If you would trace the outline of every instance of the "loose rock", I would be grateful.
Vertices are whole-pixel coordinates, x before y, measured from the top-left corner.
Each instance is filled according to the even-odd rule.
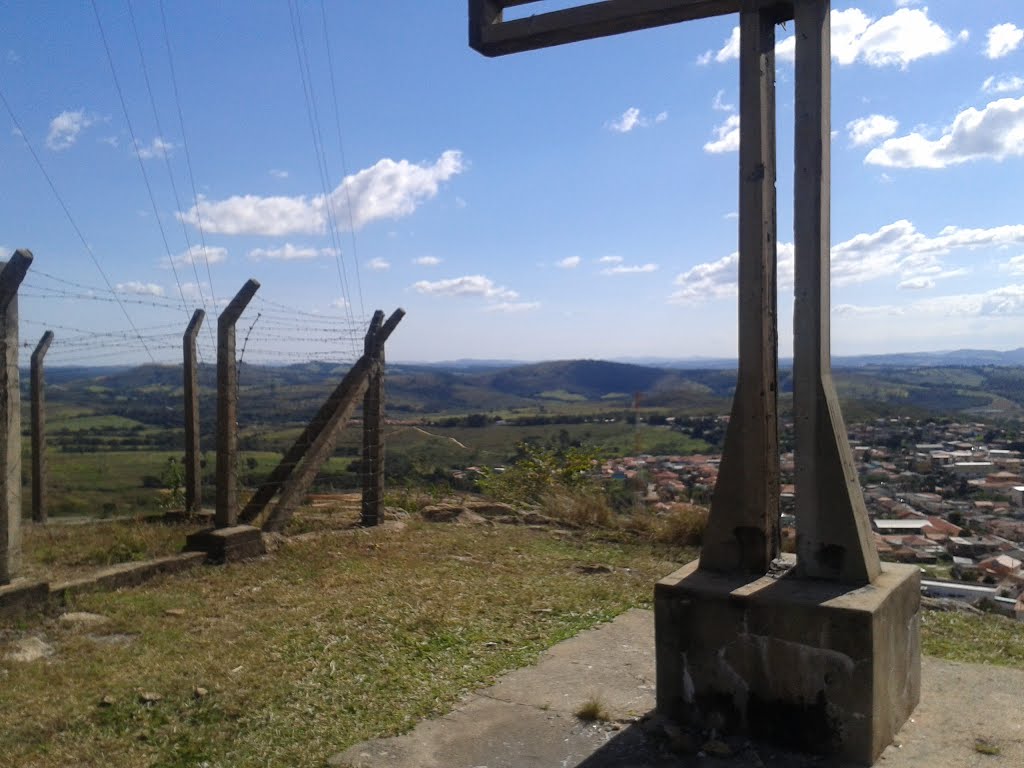
[[[51,656],[55,653],[55,648],[38,637],[30,637],[18,640],[13,643],[11,649],[5,656],[5,658],[12,661],[25,663],[34,661]]]
[[[62,614],[59,618],[59,622],[64,626],[75,628],[86,627],[93,627],[109,622],[109,618],[98,614],[87,612],[69,612]]]

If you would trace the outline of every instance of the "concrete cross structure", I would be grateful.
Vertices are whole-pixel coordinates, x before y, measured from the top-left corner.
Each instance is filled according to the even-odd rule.
[[[700,560],[658,583],[655,591],[659,711],[692,727],[712,725],[867,764],[873,762],[913,711],[920,694],[919,575],[916,568],[879,563],[830,371],[830,111],[831,97],[830,0],[609,0],[508,20],[505,8],[530,4],[534,0],[469,0],[470,46],[488,56],[497,56],[712,16],[740,13],[739,283],[739,373],[721,465]],[[794,242],[795,246],[794,368],[795,478],[797,518],[797,559],[780,556],[777,325],[777,272],[775,81],[775,25],[793,20],[795,28]]]

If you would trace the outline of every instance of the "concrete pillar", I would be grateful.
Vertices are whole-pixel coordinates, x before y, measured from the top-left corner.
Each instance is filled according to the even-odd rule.
[[[802,576],[859,585],[875,581],[881,569],[831,373],[830,342],[830,189],[831,105],[830,0],[797,0],[795,7],[796,48],[795,75],[795,188],[794,217],[795,239],[794,372],[795,474],[798,568]]]
[[[197,337],[205,317],[204,309],[196,309],[183,336],[184,421],[185,441],[185,514],[197,513],[201,510],[202,500],[202,481],[200,461],[200,431],[197,353]]]
[[[21,411],[18,354],[19,349],[17,292],[33,260],[31,252],[18,249],[0,271],[0,356],[4,362],[0,369],[0,434],[4,443],[0,448],[0,584],[7,584],[18,574],[21,564],[22,547],[21,534],[21,457],[22,453],[21,430]]]
[[[249,279],[218,318],[217,381],[216,492],[215,528],[230,527],[236,525],[238,512],[237,495],[237,412],[238,374],[235,353],[235,324],[261,285],[255,279]]]
[[[739,225],[739,373],[728,429],[700,561],[701,569],[719,572],[764,574],[779,551],[779,463],[777,413],[777,323],[776,290],[775,23],[775,12],[755,9],[741,12],[740,100],[741,110]]]
[[[383,320],[383,311],[375,314],[364,341],[364,354],[370,357],[373,362],[363,403],[363,433],[361,523],[365,526],[375,526],[383,521],[383,480],[384,462],[382,424],[383,420],[384,349],[375,342]]]
[[[46,524],[48,515],[46,500],[46,444],[44,392],[45,388],[43,365],[43,359],[54,337],[53,332],[48,330],[44,333],[31,357],[30,378],[31,400],[31,449],[32,471],[32,518],[35,523]]]

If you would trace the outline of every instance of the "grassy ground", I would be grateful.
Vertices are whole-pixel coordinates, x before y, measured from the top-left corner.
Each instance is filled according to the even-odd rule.
[[[922,613],[922,644],[924,653],[949,660],[1012,667],[1024,670],[1024,624],[999,615],[977,616],[950,612],[926,611]]]
[[[170,525],[133,519],[129,520],[103,521],[87,524],[52,524],[44,526],[34,525],[26,521],[23,527],[23,564],[22,575],[26,577],[59,581],[86,575],[101,567],[144,560],[180,552],[187,534],[196,529],[197,525]]]
[[[321,527],[319,534],[285,541],[273,556],[257,561],[195,571],[130,590],[79,596],[71,609],[99,613],[109,620],[102,626],[74,629],[51,617],[34,617],[0,630],[0,763],[21,766],[148,766],[321,765],[325,757],[363,739],[401,732],[425,717],[449,710],[458,697],[510,669],[532,662],[542,649],[633,606],[649,606],[652,582],[695,554],[688,550],[669,555],[664,548],[515,526],[469,527],[410,522],[401,530],[325,530],[319,517],[337,515],[342,526],[354,519],[348,502],[307,511],[300,528]],[[1024,625],[997,617],[925,612],[921,625],[925,653],[943,658],[1024,668]],[[147,546],[156,554],[182,532],[160,526],[106,523],[93,526],[65,526],[50,532],[57,563],[100,558],[109,535],[127,537],[129,552]],[[6,660],[3,646],[28,637],[40,638],[55,648],[54,656],[26,664]],[[46,549],[36,531],[29,531],[27,550],[36,561]]]
[[[56,647],[53,658],[30,663],[0,662],[0,752],[7,764],[22,766],[149,766],[320,765],[326,756],[362,739],[405,730],[423,717],[448,710],[456,699],[504,671],[531,662],[541,650],[631,606],[648,604],[652,582],[677,565],[649,547],[568,539],[519,527],[473,528],[414,523],[401,532],[335,532],[286,544],[270,559],[197,571],[131,590],[82,596],[73,608],[100,613],[111,620],[103,627],[74,631],[51,619],[33,619],[6,631],[7,639],[37,635]],[[585,573],[578,565],[611,565],[611,573]],[[140,703],[142,693],[158,693],[160,702]]]

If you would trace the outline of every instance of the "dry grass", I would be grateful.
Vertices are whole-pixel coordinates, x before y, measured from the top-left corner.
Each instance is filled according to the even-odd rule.
[[[602,491],[596,488],[573,489],[557,488],[545,494],[540,503],[540,511],[547,516],[577,528],[615,528],[618,522]]]
[[[587,722],[604,722],[609,720],[610,716],[602,700],[596,696],[592,696],[586,700],[575,710],[575,714],[578,719]]]
[[[631,539],[677,548],[699,546],[707,524],[708,510],[703,507],[682,503],[673,503],[666,511],[652,512],[645,508],[629,514],[616,514],[600,489],[583,488],[579,489],[556,489],[547,493],[541,500],[540,511],[548,517],[574,528],[603,530],[620,533]]]
[[[568,539],[521,527],[466,527],[412,524],[403,530],[329,531],[316,538],[286,542],[273,557],[170,577],[133,590],[82,595],[72,609],[100,613],[111,620],[102,627],[74,630],[52,619],[37,618],[0,632],[0,642],[36,635],[56,647],[54,656],[26,664],[0,660],[0,750],[4,764],[44,768],[60,766],[135,766],[322,765],[326,757],[362,739],[401,732],[423,718],[449,709],[460,696],[508,670],[531,662],[542,649],[633,606],[649,604],[652,581],[675,568],[650,546]],[[612,571],[596,577],[576,569],[577,564],[608,563]],[[157,703],[141,703],[140,694],[152,692],[162,697]]]
[[[26,521],[23,525],[23,576],[57,581],[85,575],[100,568],[121,563],[139,561],[181,552],[187,534],[196,529],[196,525],[169,525],[154,521],[134,519],[83,523],[53,523],[43,526]]]

